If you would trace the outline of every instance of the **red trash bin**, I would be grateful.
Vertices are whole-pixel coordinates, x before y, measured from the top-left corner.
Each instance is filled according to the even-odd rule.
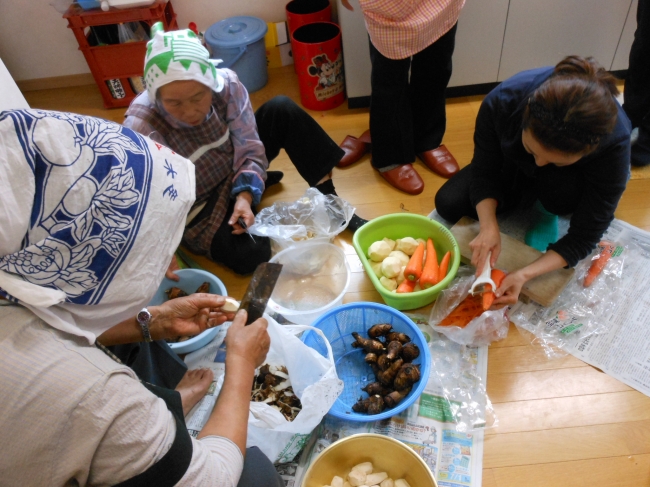
[[[301,99],[302,105],[306,108],[314,110],[326,110],[334,108],[343,103],[345,99],[345,83],[343,67],[341,32],[339,26],[330,22],[315,22],[298,27],[292,35],[294,46],[293,54],[299,81]]]
[[[290,40],[291,44],[292,52],[294,52],[295,48],[292,35],[295,30],[300,27],[307,24],[317,22],[331,22],[331,6],[329,0],[293,0],[286,4],[285,9]],[[294,63],[294,67],[297,71],[297,67]]]

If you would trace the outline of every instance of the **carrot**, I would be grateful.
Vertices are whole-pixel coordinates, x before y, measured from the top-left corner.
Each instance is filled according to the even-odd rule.
[[[614,252],[616,245],[610,242],[604,241],[599,242],[600,253],[599,256],[593,260],[591,265],[584,279],[583,286],[585,287],[589,287],[602,271]]]
[[[486,284],[486,290],[483,294],[482,299],[483,305],[483,310],[486,311],[491,307],[495,299],[495,295],[491,288],[491,284]],[[506,275],[507,274],[498,269],[491,269],[491,277],[497,287],[501,285]]]
[[[404,279],[401,284],[397,287],[396,292],[399,293],[408,293],[413,292],[416,285],[416,281],[411,281],[407,279]]]
[[[447,274],[451,254],[448,250],[443,257],[440,263],[439,270],[439,277],[438,282],[442,281]]]
[[[427,248],[425,264],[419,281],[422,288],[426,289],[431,287],[439,282],[439,266],[436,251],[431,238],[427,239]]]
[[[463,329],[471,321],[483,313],[482,301],[479,296],[474,296],[470,294],[446,317],[439,323],[439,326],[457,326]]]
[[[424,252],[424,245],[421,241],[412,255],[404,271],[404,275],[408,280],[413,281],[417,281],[420,277],[422,273],[423,268]]]

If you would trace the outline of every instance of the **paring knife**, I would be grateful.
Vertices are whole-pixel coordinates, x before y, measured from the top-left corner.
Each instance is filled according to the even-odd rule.
[[[261,263],[256,269],[240,304],[240,309],[245,309],[248,314],[246,325],[250,324],[262,316],[266,308],[268,300],[271,296],[282,269],[282,265],[274,263]]]

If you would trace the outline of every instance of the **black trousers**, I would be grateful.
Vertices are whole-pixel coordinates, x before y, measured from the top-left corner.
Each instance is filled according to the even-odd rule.
[[[632,147],[631,156],[632,166],[644,166],[650,164],[650,0],[639,0],[637,11],[637,26],[632,46],[630,51],[628,72],[625,83],[623,108],[630,119],[633,127],[639,127],[639,134],[636,144]]]
[[[339,162],[344,152],[327,134],[313,118],[287,96],[277,96],[261,106],[255,114],[259,136],[264,145],[267,159],[270,162],[277,157],[281,149],[284,149],[300,175],[310,186],[314,186],[329,173]],[[215,260],[239,274],[245,275],[252,273],[259,264],[268,261],[272,255],[269,238],[255,236],[255,243],[248,234],[233,235],[228,220],[234,209],[234,199],[228,209],[227,215],[212,240],[211,253]]]
[[[425,49],[411,57],[399,60],[390,59],[384,56],[370,42],[370,56],[372,65],[371,80],[370,127],[372,142],[372,165],[379,169],[413,162],[417,153],[434,149],[441,144],[446,127],[445,93],[452,71],[452,56],[455,46],[456,24],[447,33]]]
[[[497,215],[520,208],[532,206],[536,200],[540,201],[546,210],[557,215],[567,215],[574,212],[582,197],[582,184],[579,172],[568,166],[561,168],[549,165],[534,178],[527,178],[520,174],[514,176],[508,181],[504,176],[504,199],[497,209]],[[471,164],[462,169],[442,186],[435,196],[435,207],[439,215],[449,222],[456,222],[465,215],[478,220],[476,209],[470,199]]]

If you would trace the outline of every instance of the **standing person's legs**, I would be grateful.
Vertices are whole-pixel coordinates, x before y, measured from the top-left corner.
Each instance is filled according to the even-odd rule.
[[[409,95],[409,71],[411,64],[411,58],[396,60],[390,59],[382,55],[370,41],[370,57],[372,65],[371,78],[370,129],[372,144],[372,165],[379,170],[392,168],[413,162],[415,158],[411,107]]]
[[[427,48],[413,56],[410,83],[410,99],[412,106],[415,147],[415,152],[426,166],[441,177],[448,178],[457,173],[459,169],[458,163],[445,146],[441,145],[446,128],[446,106],[445,92],[452,73],[452,56],[455,49],[456,24],[451,29]]]
[[[470,199],[470,191],[471,173],[469,164],[441,186],[435,196],[435,208],[440,216],[449,222],[454,223],[464,216],[478,219],[476,209]]]
[[[284,487],[284,482],[275,469],[271,461],[256,447],[246,448],[243,471],[239,481],[236,487]]]
[[[431,150],[440,146],[446,129],[446,119],[445,92],[452,73],[452,56],[454,51],[457,26],[456,24],[449,31],[427,48],[413,56],[411,68],[410,89],[410,102],[412,107],[415,148],[415,153]]]
[[[636,144],[632,148],[632,164],[636,166],[650,165],[650,0],[639,0],[637,11],[637,27],[629,58],[629,67],[625,82],[624,97],[624,108],[634,127],[638,127],[639,133]]]
[[[279,155],[280,150],[284,149],[301,176],[311,186],[315,186],[330,173],[340,160],[344,152],[327,134],[317,122],[306,112],[288,97],[284,96],[277,96],[261,106],[255,113],[259,136],[265,148],[266,155],[269,162]]]

